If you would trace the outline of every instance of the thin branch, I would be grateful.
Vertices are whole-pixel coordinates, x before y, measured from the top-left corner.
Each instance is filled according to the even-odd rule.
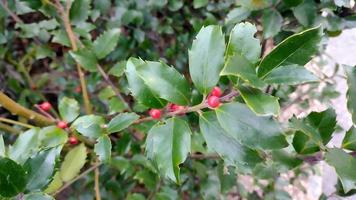
[[[99,177],[100,173],[99,168],[96,168],[95,171],[95,190],[96,200],[101,200],[100,190],[99,183],[100,183],[99,181]],[[98,161],[97,163],[99,163]]]
[[[96,164],[89,168],[79,175],[70,181],[68,182],[64,185],[58,190],[54,193],[53,192],[53,196],[54,196],[60,193],[65,189],[75,182],[83,177],[97,168],[102,164],[100,163],[96,163]]]
[[[24,123],[9,119],[1,117],[0,116],[0,121],[11,124],[22,126],[28,128],[34,128],[34,126]]]
[[[5,5],[5,3],[1,0],[0,1],[1,6],[5,9],[6,12],[8,12],[8,14],[12,17],[15,22],[20,23],[24,23],[18,16],[9,9],[7,5]]]
[[[129,111],[132,111],[131,107],[129,105],[126,101],[121,94],[119,90],[112,82],[109,77],[105,72],[102,67],[101,67],[98,63],[97,68],[103,77],[106,82],[110,85],[113,90],[115,94],[122,102],[126,104],[126,106]]]
[[[59,1],[60,0],[55,0],[55,8],[57,9],[61,16],[64,24],[65,29],[71,44],[73,51],[77,51],[78,49],[76,41],[76,37],[72,29],[69,17],[69,13],[65,11],[64,7],[63,7]],[[85,78],[84,73],[79,63],[76,63],[76,66],[80,81],[84,103],[85,109],[87,114],[91,114],[92,112],[92,107],[90,103],[86,82]],[[69,6],[70,1],[67,1],[67,5],[66,6],[68,11],[70,8],[70,4]]]
[[[20,133],[21,131],[17,129],[13,128],[13,127],[3,123],[0,123],[0,129],[1,129],[7,132],[14,134],[16,134],[16,135]]]
[[[189,113],[194,112],[198,112],[203,109],[209,107],[206,101],[204,100],[202,103],[191,107],[185,107],[184,109],[172,112],[169,112],[165,113],[163,117],[172,116]],[[234,97],[238,96],[239,94],[236,90],[232,90],[231,92],[224,96],[220,98],[220,101],[223,102],[228,102],[232,101]],[[155,120],[151,117],[144,117],[146,118],[142,118],[135,121],[134,124],[138,124],[143,122]]]
[[[189,157],[192,159],[202,160],[205,159],[217,159],[221,157],[217,154],[191,154]]]
[[[54,123],[54,121],[38,113],[28,109],[22,106],[14,101],[2,92],[0,90],[0,104],[12,114],[14,115],[18,115],[26,118],[27,119],[32,120],[37,124],[43,126],[50,125]]]

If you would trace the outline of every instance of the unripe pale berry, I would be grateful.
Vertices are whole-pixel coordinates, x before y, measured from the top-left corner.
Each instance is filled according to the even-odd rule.
[[[68,142],[72,145],[74,145],[78,144],[78,139],[76,137],[72,136],[71,136],[68,141],[70,141]]]
[[[220,97],[222,94],[222,92],[220,88],[216,86],[216,87],[213,88],[211,92],[212,97],[213,96]]]
[[[57,125],[59,128],[64,129],[68,127],[68,125],[66,121],[59,121],[57,124]]]
[[[149,115],[154,119],[160,119],[161,117],[161,111],[158,109],[152,109],[149,111]]]
[[[219,97],[215,96],[211,96],[209,97],[208,98],[207,102],[209,106],[209,107],[214,108],[216,108],[220,106],[220,101]]]
[[[52,107],[50,103],[48,102],[43,102],[43,103],[39,105],[41,109],[45,111],[49,111],[51,108]]]

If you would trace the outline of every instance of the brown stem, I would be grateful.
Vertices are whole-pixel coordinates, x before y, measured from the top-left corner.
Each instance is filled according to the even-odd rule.
[[[187,107],[181,110],[166,113],[163,117],[168,117],[177,115],[182,114],[184,114],[192,112],[198,112],[205,108],[207,108],[209,107],[206,101],[204,100],[202,103],[195,106],[189,107]],[[236,90],[232,90],[231,92],[224,96],[220,98],[220,101],[223,102],[228,102],[232,101],[233,98],[239,95],[239,94]],[[138,124],[144,122],[154,120],[152,117],[144,117],[146,118],[142,118],[135,121],[134,124]]]
[[[110,85],[113,90],[115,94],[122,102],[126,104],[127,110],[132,111],[132,110],[129,105],[125,100],[121,94],[119,90],[112,82],[109,77],[105,72],[102,67],[101,67],[98,63],[97,68],[103,77],[106,82]]]
[[[69,6],[70,1],[67,1],[67,10],[65,11],[59,0],[56,0],[55,8],[57,9],[61,16],[69,39],[72,47],[73,51],[77,51],[78,49],[76,41],[76,37],[73,31],[70,23],[69,14],[68,9],[69,11],[70,4]],[[92,112],[92,108],[90,102],[88,93],[86,85],[86,82],[83,70],[82,70],[80,65],[77,62],[76,66],[80,81],[84,103],[85,109],[87,114],[91,114]]]
[[[8,12],[8,14],[12,17],[15,22],[19,23],[23,23],[23,21],[14,13],[9,9],[7,5],[5,5],[5,3],[1,0],[0,1],[1,6],[5,9],[6,12]]]
[[[99,174],[100,176],[99,168],[96,168],[95,171],[95,192],[96,200],[101,200],[100,190],[99,183]],[[99,163],[98,161],[97,164]]]
[[[45,126],[50,125],[54,123],[54,121],[38,113],[28,109],[22,106],[14,101],[2,92],[0,90],[0,104],[12,114],[14,115],[18,115],[26,118],[27,119],[32,120],[37,124],[41,126]]]
[[[19,134],[20,132],[20,130],[13,128],[13,127],[3,123],[0,123],[0,129],[13,134]]]

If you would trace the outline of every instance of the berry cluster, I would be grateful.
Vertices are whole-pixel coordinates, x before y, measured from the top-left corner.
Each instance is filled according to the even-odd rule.
[[[220,97],[222,94],[222,92],[220,88],[218,87],[214,87],[209,96],[207,100],[207,102],[210,108],[215,108],[219,107],[221,103],[220,101]]]
[[[221,103],[220,101],[220,97],[222,94],[222,90],[218,87],[214,87],[210,94],[209,95],[207,101],[208,106],[211,108],[215,108],[219,107]],[[184,110],[186,108],[183,106],[171,103],[169,103],[167,107],[167,110],[170,112],[176,112]],[[149,111],[149,115],[154,119],[160,119],[162,114],[160,109],[152,109]]]

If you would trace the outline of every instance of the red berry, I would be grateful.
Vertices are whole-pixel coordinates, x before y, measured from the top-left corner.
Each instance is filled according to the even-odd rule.
[[[213,96],[220,97],[222,94],[222,92],[220,88],[218,87],[214,87],[211,92],[212,97]]]
[[[176,104],[170,103],[168,106],[168,110],[171,112],[173,112],[181,110],[185,107],[183,106],[181,106]]]
[[[210,96],[207,101],[208,105],[212,108],[216,108],[220,106],[220,101],[219,97],[215,96]]]
[[[57,124],[57,125],[59,128],[64,129],[68,127],[68,125],[66,121],[59,121]]]
[[[76,94],[77,93],[81,93],[81,87],[79,86],[78,85],[75,89]]]
[[[161,111],[158,109],[152,109],[149,111],[149,115],[154,119],[160,119],[161,115]]]
[[[43,103],[39,105],[41,109],[45,111],[49,111],[51,108],[52,107],[50,103],[48,102],[43,102]]]
[[[71,145],[75,145],[78,144],[78,139],[76,137],[72,136],[69,138],[69,142]]]

